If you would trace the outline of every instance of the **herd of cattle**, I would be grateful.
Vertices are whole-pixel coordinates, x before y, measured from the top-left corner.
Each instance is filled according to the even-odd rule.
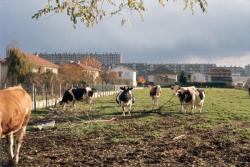
[[[27,92],[20,86],[16,86],[0,90],[0,139],[5,136],[8,137],[9,143],[10,158],[17,164],[19,159],[19,152],[21,145],[31,113],[32,106],[32,102],[31,98]],[[177,96],[179,98],[181,109],[180,107],[181,112],[186,112],[187,107],[191,106],[192,113],[197,107],[201,113],[202,111],[205,99],[205,94],[204,90],[195,88],[194,86],[188,87],[183,87],[176,85],[171,87],[172,93],[173,91],[173,96]],[[89,112],[92,108],[93,100],[92,100],[95,90],[88,87],[85,88],[72,88],[66,91],[63,96],[61,101],[59,102],[65,109],[65,104],[71,102],[73,109],[75,109],[75,101],[86,101],[89,105]],[[123,111],[123,115],[124,117],[127,109],[130,116],[131,115],[130,111],[131,111],[132,106],[135,102],[135,98],[133,92],[133,87],[120,87],[121,91],[117,94],[116,98],[116,102],[122,107]],[[156,85],[151,87],[149,95],[152,99],[152,110],[156,109],[158,106],[158,101],[161,95],[162,91],[160,85]],[[250,96],[250,87],[248,90]]]

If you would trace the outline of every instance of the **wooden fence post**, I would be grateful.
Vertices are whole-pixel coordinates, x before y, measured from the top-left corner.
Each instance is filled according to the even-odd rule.
[[[36,85],[32,84],[32,97],[34,109],[35,112],[36,110],[36,91],[35,86]]]
[[[53,99],[54,93],[54,86],[52,82],[51,87],[51,95]]]
[[[62,95],[62,86],[60,82],[59,89],[59,96],[61,99]]]
[[[48,97],[47,92],[47,87],[45,85],[45,107],[47,108]]]

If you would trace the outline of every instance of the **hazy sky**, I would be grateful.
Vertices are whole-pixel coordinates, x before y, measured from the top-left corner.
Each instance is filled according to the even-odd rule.
[[[183,63],[216,63],[220,65],[241,65],[250,64],[250,0],[208,0],[209,5],[207,14],[204,14],[197,8],[194,15],[189,11],[183,11],[183,0],[174,3],[170,2],[165,7],[161,7],[156,0],[147,0],[147,10],[144,15],[144,22],[136,13],[129,17],[131,23],[121,27],[120,21],[120,17],[105,18],[101,23],[92,28],[88,28],[83,24],[79,24],[75,30],[68,18],[65,14],[45,16],[39,20],[32,20],[31,17],[38,9],[43,7],[47,0],[0,0],[0,55],[4,58],[6,45],[14,41],[18,42],[21,48],[27,52],[95,52],[99,53],[108,52],[117,52],[121,53],[125,62],[135,62],[168,63],[174,62]]]

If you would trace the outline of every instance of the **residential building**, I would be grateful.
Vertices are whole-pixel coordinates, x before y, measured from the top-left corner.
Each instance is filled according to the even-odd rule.
[[[136,71],[127,67],[123,66],[119,65],[121,66],[116,66],[116,67],[111,69],[110,71],[113,71],[118,73],[120,79],[124,81],[124,84],[127,84],[133,86],[137,86],[136,73]]]
[[[42,58],[38,55],[34,55],[29,53],[26,53],[26,55],[30,62],[34,64],[34,66],[32,70],[32,72],[37,73],[44,73],[48,71],[50,71],[55,74],[58,74],[58,68],[59,66]]]
[[[207,81],[206,78],[205,74],[204,74],[197,72],[192,74],[191,73],[190,81],[192,82],[196,82],[203,83]]]
[[[168,70],[173,72],[177,74],[183,71],[185,72],[186,76],[190,81],[191,79],[191,75],[195,73],[200,73],[204,75],[207,82],[209,78],[209,70],[212,68],[216,67],[216,64],[180,64],[176,63],[162,64],[156,64],[138,63],[125,63],[121,65],[131,68],[137,71],[139,77],[140,76],[147,76],[144,74],[146,74],[151,71],[153,71],[158,68],[167,68]]]
[[[43,58],[56,64],[66,64],[71,62],[69,61],[76,61],[74,62],[80,61],[85,58],[91,56],[89,57],[94,57],[98,60],[104,65],[121,64],[122,62],[122,58],[121,54],[117,53],[105,53],[101,54],[95,53],[58,53],[40,53],[40,56]]]
[[[162,86],[169,86],[175,84],[177,81],[177,74],[171,71],[166,68],[158,68],[152,71],[147,74],[147,80],[149,84],[157,85],[158,84]]]
[[[244,74],[247,76],[250,76],[250,64],[249,64],[245,66]]]
[[[232,75],[232,85],[235,87],[244,87],[244,86],[247,82],[250,77],[248,76],[242,76]]]
[[[222,67],[221,65],[220,67],[231,70],[232,75],[234,75],[243,76],[244,74],[244,68],[239,66],[224,66]]]
[[[228,69],[221,67],[214,67],[216,68],[211,68],[209,72],[210,79],[209,80],[210,82],[219,83],[223,83],[227,86],[232,86],[232,77],[231,73],[232,74],[230,69]]]
[[[250,78],[248,78],[248,79],[244,85],[244,88],[250,88]]]
[[[174,63],[172,64],[167,64],[165,65],[169,70],[174,72],[177,73],[181,73],[179,72],[184,71],[190,81],[191,79],[191,75],[195,73],[200,73],[204,75],[207,82],[209,78],[209,70],[212,68],[216,67],[216,64],[178,64]]]

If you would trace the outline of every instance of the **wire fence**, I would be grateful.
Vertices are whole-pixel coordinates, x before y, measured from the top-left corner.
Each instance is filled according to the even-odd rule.
[[[22,84],[22,87],[29,93],[32,98],[33,104],[33,110],[36,110],[42,108],[47,108],[51,106],[56,106],[57,104],[61,99],[65,91],[71,88],[76,87],[83,87],[85,86],[80,84],[78,85],[73,85],[58,83],[60,84],[49,84],[43,83],[45,84]],[[101,84],[97,84],[88,86],[95,89],[94,97],[98,97],[107,96],[115,94],[119,91],[120,87],[120,85]],[[1,89],[2,89],[13,86],[14,85],[3,84],[2,86],[1,84]]]

